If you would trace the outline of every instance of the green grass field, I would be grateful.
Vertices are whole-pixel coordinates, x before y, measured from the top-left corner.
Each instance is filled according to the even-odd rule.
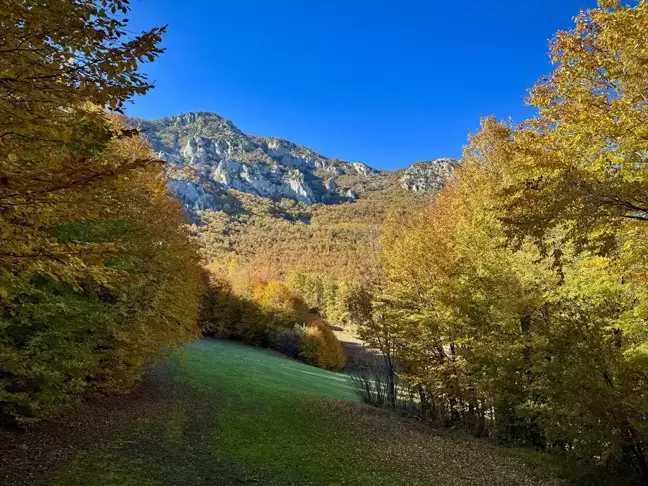
[[[93,444],[75,452],[39,478],[38,485],[235,485],[246,484],[279,485],[509,485],[554,484],[552,480],[538,478],[521,460],[486,441],[435,432],[416,422],[359,403],[342,374],[328,372],[286,359],[266,351],[228,342],[202,340],[186,348],[183,356],[173,356],[159,373],[159,380],[169,381],[159,397],[138,413],[132,413]]]

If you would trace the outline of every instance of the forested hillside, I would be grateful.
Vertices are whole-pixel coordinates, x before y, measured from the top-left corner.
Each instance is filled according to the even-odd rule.
[[[363,163],[327,158],[305,147],[280,139],[246,135],[231,122],[213,113],[199,112],[184,114],[153,121],[135,119],[131,121],[150,142],[157,156],[164,161],[170,188],[185,207],[194,224],[192,230],[211,269],[223,274],[234,271],[254,272],[247,278],[285,278],[291,271],[314,272],[332,279],[370,279],[376,272],[381,226],[389,211],[412,210],[444,186],[458,165],[458,161],[447,159],[416,163],[398,171],[378,171]]]
[[[136,119],[131,120],[151,144],[158,158],[163,161],[171,190],[182,203],[193,223],[190,232],[217,288],[243,299],[247,305],[256,300],[253,287],[270,282],[283,282],[312,309],[330,319],[344,320],[346,303],[339,287],[361,289],[381,278],[380,237],[384,221],[389,213],[412,211],[424,205],[426,200],[444,186],[459,165],[458,161],[447,159],[416,163],[398,171],[378,171],[362,163],[327,158],[311,150],[284,140],[246,135],[231,122],[213,113],[197,112],[151,121]],[[240,330],[232,329],[221,336],[244,338]],[[269,340],[275,330],[267,329]],[[210,318],[228,321],[224,316]]]
[[[252,298],[254,282],[284,281],[309,306],[328,318],[343,319],[345,304],[338,288],[362,288],[370,282],[376,282],[381,272],[379,259],[382,225],[389,212],[413,211],[445,185],[459,165],[459,161],[448,159],[420,162],[396,171],[379,171],[363,163],[327,158],[305,147],[280,139],[246,135],[233,123],[213,113],[198,111],[151,121],[138,119],[129,120],[150,142],[158,158],[164,162],[170,189],[183,204],[193,223],[190,231],[213,278],[243,299]]]
[[[333,279],[350,278],[364,280],[373,278],[379,270],[379,242],[383,222],[390,211],[403,211],[422,206],[427,199],[402,191],[392,194],[373,194],[362,197],[351,203],[307,206],[287,200],[277,203],[270,200],[233,192],[238,202],[238,210],[232,213],[208,211],[202,213],[202,223],[191,226],[204,256],[210,263],[211,269],[224,273],[246,269],[258,276],[266,278],[285,278],[291,271],[316,272]]]

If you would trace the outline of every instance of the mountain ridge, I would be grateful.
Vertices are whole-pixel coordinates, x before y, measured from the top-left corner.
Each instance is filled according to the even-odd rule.
[[[378,170],[362,162],[326,157],[306,147],[281,138],[245,134],[231,121],[215,113],[200,111],[184,113],[154,120],[131,118],[131,122],[151,144],[156,155],[165,162],[171,190],[191,212],[198,213],[206,209],[221,210],[229,205],[228,192],[234,190],[274,200],[289,199],[309,205],[318,203],[333,204],[353,201],[364,193],[404,190],[418,194],[429,194],[441,189],[459,163],[456,159],[446,158],[417,162],[396,171]]]

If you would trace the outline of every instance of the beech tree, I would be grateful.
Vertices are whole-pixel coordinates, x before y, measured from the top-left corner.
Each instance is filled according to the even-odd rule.
[[[111,139],[131,136],[134,132],[124,126],[119,131],[105,119],[104,109],[119,111],[133,95],[145,93],[151,86],[139,69],[140,62],[153,60],[163,51],[158,47],[164,28],[156,28],[133,37],[127,33],[128,0],[60,0],[24,1],[5,0],[0,3],[0,218],[0,264],[49,271],[71,281],[77,273],[87,273],[83,260],[95,260],[111,250],[110,245],[64,244],[52,238],[49,228],[55,223],[101,217],[102,201],[95,196],[100,185],[149,164],[152,160],[149,153],[120,158],[101,157]]]
[[[515,127],[486,118],[479,133],[471,137],[453,181],[422,212],[389,221],[384,238],[385,290],[398,325],[399,355],[407,379],[422,390],[421,401],[428,414],[442,422],[462,423],[471,430],[493,434],[508,441],[574,455],[586,461],[633,469],[640,482],[648,482],[647,433],[648,331],[646,309],[646,159],[648,152],[646,113],[648,4],[642,1],[625,4],[602,0],[598,8],[580,13],[573,30],[557,34],[550,51],[557,68],[531,91],[530,103],[539,108],[539,115]]]
[[[184,234],[182,208],[169,197],[162,168],[152,156],[150,147],[119,116],[107,116],[107,111],[119,112],[133,94],[143,94],[152,86],[139,71],[140,62],[154,59],[161,51],[158,45],[163,29],[156,28],[135,36],[127,35],[127,0],[62,0],[20,1],[0,1],[0,254],[0,420],[27,422],[54,415],[65,405],[86,392],[127,391],[142,374],[145,361],[194,338],[197,334],[198,298],[202,287],[197,251]]]
[[[502,193],[506,200],[506,220],[526,234],[540,235],[553,226],[568,220],[585,231],[601,222],[608,225],[614,220],[621,225],[624,220],[646,221],[648,185],[646,147],[648,143],[648,101],[646,91],[646,66],[648,62],[648,4],[643,0],[623,4],[615,0],[599,1],[599,8],[584,11],[577,17],[575,28],[567,32],[558,32],[551,45],[550,57],[556,68],[550,75],[542,78],[530,92],[528,103],[538,109],[540,115],[527,121],[515,132],[516,153]]]

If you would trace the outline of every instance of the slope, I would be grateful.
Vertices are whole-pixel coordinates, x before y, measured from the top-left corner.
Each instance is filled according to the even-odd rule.
[[[380,234],[383,221],[390,212],[398,210],[414,210],[444,185],[459,162],[448,158],[416,163],[398,171],[379,171],[363,163],[329,158],[287,140],[247,135],[231,122],[214,113],[193,112],[155,120],[131,119],[132,123],[147,137],[158,157],[164,161],[170,189],[184,205],[194,225],[192,231],[201,246],[204,261],[221,277],[232,277],[231,269],[237,269],[240,278],[284,279],[290,272],[311,272],[336,281],[366,282],[374,279],[379,268],[378,259]]]
[[[375,278],[380,266],[378,261],[379,243],[382,225],[387,214],[393,211],[413,210],[425,203],[425,199],[404,191],[391,194],[365,194],[352,203],[329,205],[317,204],[309,206],[289,201],[275,202],[237,192],[237,211],[205,211],[202,215],[202,222],[193,226],[192,231],[199,242],[204,259],[215,273],[225,276],[243,272],[249,278],[282,279],[291,272],[314,272],[335,280],[369,281]]]
[[[62,485],[155,485],[196,484],[333,485],[397,484],[418,485],[522,485],[555,484],[534,478],[531,470],[520,461],[487,442],[445,434],[441,435],[419,424],[358,403],[346,383],[343,375],[323,371],[256,349],[228,342],[202,340],[187,348],[183,358],[176,357],[156,375],[154,386],[163,389],[150,403],[135,409],[80,448],[67,441],[48,469],[35,484]],[[31,437],[34,442],[15,450],[25,458],[38,457],[38,437]],[[84,415],[92,417],[93,431],[104,421],[110,422],[109,415],[86,409]],[[4,477],[4,484],[20,484],[23,476]],[[69,427],[64,424],[56,429],[60,435]]]

